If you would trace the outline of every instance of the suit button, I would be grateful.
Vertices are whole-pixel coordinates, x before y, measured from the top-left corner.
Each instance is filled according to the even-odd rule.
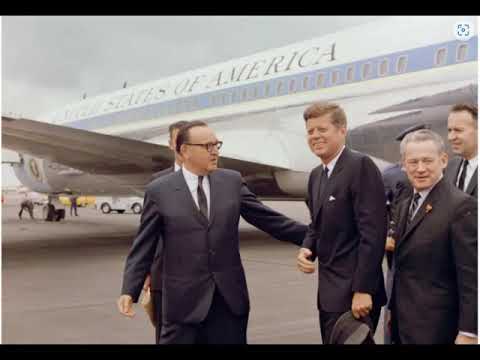
[[[215,251],[211,250],[209,250],[210,255],[213,255],[211,256],[215,255]]]

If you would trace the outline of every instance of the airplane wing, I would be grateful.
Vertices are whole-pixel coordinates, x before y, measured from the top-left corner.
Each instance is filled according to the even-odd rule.
[[[166,146],[78,129],[27,119],[2,116],[2,146],[20,153],[28,154],[93,174],[104,175],[132,175],[142,173],[150,175],[159,170],[170,166],[173,162],[173,156],[171,150]],[[281,168],[273,166],[225,157],[220,157],[221,166],[240,171],[243,175],[281,170]]]

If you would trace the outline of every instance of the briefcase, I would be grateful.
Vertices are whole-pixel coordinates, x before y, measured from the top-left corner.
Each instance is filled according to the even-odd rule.
[[[148,316],[153,326],[156,327],[155,320],[154,311],[154,307],[151,295],[150,288],[149,286],[148,289],[143,291],[143,295],[141,299],[141,304]]]

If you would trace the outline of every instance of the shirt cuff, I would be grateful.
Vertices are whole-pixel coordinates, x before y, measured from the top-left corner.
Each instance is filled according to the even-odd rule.
[[[472,333],[461,331],[459,331],[459,335],[463,335],[467,337],[473,338],[477,338],[477,335]]]

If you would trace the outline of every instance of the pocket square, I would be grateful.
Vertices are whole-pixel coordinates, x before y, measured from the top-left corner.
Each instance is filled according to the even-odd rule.
[[[328,200],[329,201],[335,201],[336,200],[335,197],[331,196],[330,196]]]

